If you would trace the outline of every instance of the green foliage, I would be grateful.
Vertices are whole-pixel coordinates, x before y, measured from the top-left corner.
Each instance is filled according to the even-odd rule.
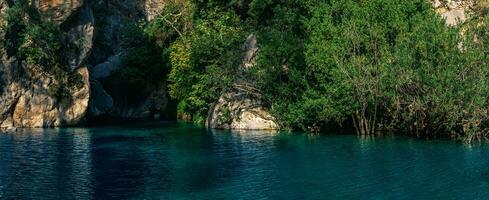
[[[185,2],[186,1],[173,0],[161,11],[160,15],[150,22],[145,29],[145,31],[151,39],[158,43],[158,47],[166,48],[179,37],[180,37],[187,33],[191,27],[192,19],[192,6]]]
[[[124,48],[128,53],[124,57],[125,69],[120,72],[125,81],[138,88],[161,79],[161,68],[166,63],[172,67],[168,73],[168,88],[170,96],[178,101],[178,113],[186,118],[190,115],[193,121],[200,123],[204,121],[213,102],[237,80],[245,80],[258,86],[264,95],[264,100],[270,103],[270,109],[284,129],[298,129],[315,131],[333,124],[355,127],[359,134],[373,134],[379,131],[393,131],[419,135],[434,134],[476,138],[488,132],[487,97],[489,90],[487,79],[488,20],[480,18],[461,27],[448,27],[425,0],[372,0],[368,1],[342,0],[303,1],[299,0],[234,0],[230,1],[210,0],[175,1],[170,3],[156,19],[133,30],[127,30]],[[243,43],[246,36],[253,32],[257,34],[259,50],[256,60],[257,65],[249,70],[240,70]],[[480,7],[476,12],[484,16],[487,9]],[[148,52],[158,52],[158,58]]]
[[[257,66],[254,73],[256,77],[256,82],[271,104],[271,110],[285,129],[301,129],[305,130],[319,125],[321,115],[320,102],[324,100],[321,93],[316,92],[311,89],[309,84],[313,85],[315,83],[310,83],[306,76],[306,68],[304,54],[305,49],[304,44],[307,38],[306,28],[303,21],[310,16],[310,6],[313,1],[254,1],[249,12],[258,20],[258,42],[260,50],[257,56]]]
[[[26,60],[29,64],[42,66],[44,67],[56,65],[60,63],[59,55],[63,38],[61,30],[53,22],[41,20],[38,11],[34,8],[26,1],[17,1],[11,8],[7,9],[6,14],[2,19],[6,22],[3,28],[5,30],[6,34],[3,46],[7,49],[9,56],[14,56],[18,57],[22,60]]]
[[[170,50],[170,60],[172,65],[172,69],[169,75],[169,91],[171,96],[180,101],[184,102],[184,112],[192,114],[194,122],[202,123],[207,116],[208,111],[212,103],[217,100],[221,92],[227,88],[232,81],[238,67],[241,56],[241,46],[245,38],[245,34],[241,27],[240,21],[238,16],[232,12],[226,12],[215,10],[207,13],[200,19],[193,21],[193,27],[189,32],[185,32],[180,38],[171,45]]]
[[[417,134],[436,134],[465,135],[484,132],[486,117],[485,113],[487,89],[485,83],[487,72],[484,60],[484,31],[480,23],[465,31],[480,31],[466,35],[477,35],[477,39],[460,37],[460,29],[448,27],[425,0],[394,1],[389,0],[356,1],[352,0],[336,1],[261,0],[241,1],[213,1],[193,0],[190,5],[169,7],[164,19],[150,29],[155,37],[170,44],[170,59],[172,67],[169,77],[169,91],[172,97],[180,101],[179,112],[193,114],[195,121],[200,121],[206,116],[211,103],[237,79],[244,78],[254,83],[263,91],[265,100],[271,103],[271,111],[285,129],[298,129],[314,131],[332,124],[347,125],[351,122],[360,134],[372,134],[378,131],[400,131]],[[246,30],[257,33],[259,49],[256,66],[247,74],[236,69],[239,64],[239,45],[243,43]],[[458,48],[463,44],[466,50]]]
[[[29,24],[26,28],[26,30],[21,37],[21,44],[19,48],[19,57],[20,57],[26,60],[28,64],[41,66],[45,67],[47,71],[51,71],[50,67],[58,67],[62,63],[60,56],[56,56],[61,52],[62,46],[61,42],[62,40],[62,33],[57,25],[51,22],[45,22],[40,24]]]
[[[19,2],[12,7],[6,10],[6,15],[2,16],[4,23],[2,28],[5,34],[5,38],[1,40],[1,47],[6,49],[8,56],[16,56],[19,44],[19,33],[24,32],[26,27],[26,26],[23,20],[25,13],[26,8],[24,7],[28,4],[21,2]]]
[[[436,15],[424,0],[398,1],[373,0],[364,2],[348,1],[334,1],[330,4],[324,3],[314,9],[313,17],[307,22],[311,34],[306,53],[308,69],[316,83],[316,91],[321,92],[331,104],[322,104],[326,108],[333,108],[325,115],[335,117],[335,113],[345,118],[351,115],[359,133],[364,134],[372,134],[381,129],[394,130],[417,134],[439,134],[464,135],[474,132],[480,132],[481,123],[487,120],[484,114],[487,102],[487,66],[475,64],[481,58],[470,51],[465,52],[457,48],[461,42],[458,29],[445,26],[444,21]],[[334,112],[339,108],[341,112]],[[323,120],[331,120],[327,117]]]

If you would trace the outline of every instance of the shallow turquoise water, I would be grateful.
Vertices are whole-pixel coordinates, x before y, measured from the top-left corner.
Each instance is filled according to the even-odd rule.
[[[489,149],[487,145],[468,146],[456,142],[440,140],[424,140],[400,137],[362,138],[355,135],[336,135],[310,136],[303,134],[276,134],[264,132],[239,132],[211,131],[180,123],[163,123],[159,124],[85,129],[86,128],[24,130],[16,134],[0,134],[0,199],[346,199],[489,199]]]

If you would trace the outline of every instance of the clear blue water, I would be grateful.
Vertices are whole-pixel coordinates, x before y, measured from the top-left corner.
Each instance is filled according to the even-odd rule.
[[[240,132],[210,131],[182,123],[160,123],[162,124],[118,127],[93,128],[46,129],[24,130],[15,134],[0,134],[0,199],[346,199],[489,199],[489,149],[487,145],[468,146],[457,142],[441,140],[428,140],[398,137],[361,138],[355,135],[333,135],[311,136],[304,134],[276,134],[264,132]]]

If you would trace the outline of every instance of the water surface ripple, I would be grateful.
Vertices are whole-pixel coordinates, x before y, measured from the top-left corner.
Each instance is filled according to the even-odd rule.
[[[15,134],[0,134],[0,199],[346,199],[489,199],[489,145],[469,146],[452,141],[440,140],[428,140],[398,137],[362,138],[355,135],[329,135],[315,136],[296,134],[243,131],[239,132],[211,131],[182,123],[161,123],[118,127],[50,129],[27,129]]]

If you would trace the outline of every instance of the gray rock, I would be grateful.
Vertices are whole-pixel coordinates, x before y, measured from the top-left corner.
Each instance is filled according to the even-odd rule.
[[[120,55],[124,53],[121,48],[121,33],[125,28],[124,26],[133,21],[148,21],[153,20],[155,16],[159,14],[166,4],[167,0],[151,0],[143,1],[121,0],[106,0],[107,4],[103,6],[108,10],[107,15],[99,16],[98,20],[102,20],[104,23],[97,23],[96,32],[98,42],[94,45],[90,59],[90,77],[92,80],[92,95],[90,102],[89,116],[94,117],[102,115],[107,116],[116,120],[140,120],[153,118],[157,118],[163,115],[166,110],[168,99],[165,89],[163,86],[154,91],[146,92],[146,94],[139,97],[138,102],[128,102],[127,97],[115,88],[107,83],[105,78],[109,77],[113,72],[122,68],[121,59]]]
[[[19,76],[9,76],[4,92],[0,96],[0,108],[0,127],[49,127],[65,125],[75,125],[82,121],[85,115],[88,106],[89,90],[88,72],[87,68],[80,68],[76,71],[83,77],[83,86],[80,88],[73,88],[70,92],[73,101],[67,105],[61,105],[54,97],[50,96],[48,88],[55,82],[54,78],[50,75],[37,71],[35,66],[24,66],[26,72],[26,76],[15,79]],[[12,66],[6,66],[7,69],[14,67]]]
[[[92,91],[89,106],[89,117],[96,117],[102,115],[106,115],[115,120],[143,120],[160,118],[166,111],[168,103],[168,96],[164,86],[156,90],[151,92],[148,96],[141,97],[142,102],[136,105],[127,102],[125,98],[119,97],[112,97],[109,93],[105,91],[102,84],[99,81],[93,80],[91,85]]]
[[[130,0],[105,0],[102,6],[106,6],[108,16],[96,19],[102,21],[97,28],[95,24],[95,17],[90,7],[99,2],[79,0],[32,0],[32,4],[38,9],[45,20],[51,20],[61,27],[67,36],[67,46],[71,45],[77,48],[71,48],[62,53],[63,58],[69,62],[68,66],[64,66],[80,74],[83,79],[83,86],[79,88],[71,88],[70,94],[72,102],[62,106],[58,100],[49,95],[49,88],[54,84],[59,84],[55,77],[46,73],[38,66],[30,65],[19,61],[14,57],[7,57],[5,50],[0,48],[0,127],[44,127],[70,125],[75,125],[83,122],[90,104],[90,113],[97,114],[108,113],[127,118],[135,118],[161,116],[165,110],[168,102],[165,90],[154,91],[147,96],[143,97],[140,105],[126,107],[123,102],[119,108],[115,106],[115,101],[103,88],[97,79],[106,77],[121,66],[119,57],[120,49],[120,32],[125,24],[131,20],[153,19],[165,5],[165,0],[134,1]],[[0,1],[0,16],[4,14],[8,6],[6,1]],[[94,43],[95,34],[104,45],[99,45]],[[88,59],[95,67],[86,68]],[[4,32],[0,28],[0,37],[4,37]],[[4,23],[0,17],[0,24]],[[95,76],[90,77],[89,73]],[[90,84],[90,78],[93,86]]]
[[[89,104],[89,115],[92,116],[98,116],[107,112],[113,107],[114,103],[112,98],[104,89],[102,85],[99,81],[95,80],[91,80],[91,94]]]
[[[79,13],[77,17],[76,23],[72,24],[67,32],[69,42],[75,46],[75,48],[71,49],[67,52],[65,52],[65,56],[69,62],[69,66],[71,69],[75,69],[83,65],[86,61],[91,52],[93,44],[94,32],[94,19],[92,10],[87,6],[83,6]]]
[[[258,51],[256,34],[253,33],[248,36],[244,45],[244,51],[245,51],[244,55],[242,59],[242,67],[246,69],[254,66],[255,64],[256,56]]]
[[[122,65],[121,64],[120,56],[119,55],[115,55],[108,58],[108,60],[104,62],[93,67],[91,67],[89,68],[92,80],[93,79],[97,79],[104,78],[110,76],[113,71],[120,69]]]
[[[38,83],[22,89],[18,88],[17,91],[23,91],[18,99],[12,112],[12,122],[14,127],[49,127],[67,125],[75,125],[82,121],[87,111],[89,95],[89,82],[88,71],[86,67],[78,69],[78,73],[83,77],[84,84],[82,88],[70,90],[70,94],[73,99],[69,105],[60,105],[58,101],[49,95],[48,88],[53,81],[52,77],[40,77]]]

